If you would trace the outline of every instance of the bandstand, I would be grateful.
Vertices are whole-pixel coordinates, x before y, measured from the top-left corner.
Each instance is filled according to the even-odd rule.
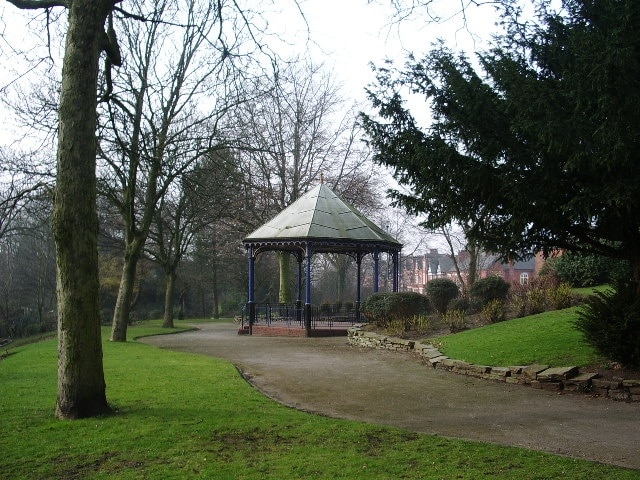
[[[362,260],[367,255],[372,255],[374,264],[373,275],[373,292],[379,292],[380,255],[387,253],[392,260],[392,288],[395,293],[398,289],[399,258],[402,244],[367,218],[355,208],[342,199],[323,183],[306,193],[271,220],[247,236],[243,241],[249,257],[249,275],[248,302],[246,306],[246,317],[248,325],[243,324],[242,333],[254,334],[258,325],[263,335],[266,328],[277,324],[281,333],[284,325],[289,329],[286,334],[291,335],[291,329],[297,329],[305,336],[318,336],[328,332],[315,327],[319,324],[318,319],[323,318],[329,327],[340,322],[361,322],[361,311]],[[356,295],[353,312],[323,312],[320,306],[312,304],[312,255],[323,253],[337,253],[351,256],[357,264]],[[294,255],[298,266],[298,279],[297,300],[295,305],[257,305],[254,298],[255,262],[257,255],[269,251],[282,252]],[[303,290],[305,294],[304,303],[302,297]]]

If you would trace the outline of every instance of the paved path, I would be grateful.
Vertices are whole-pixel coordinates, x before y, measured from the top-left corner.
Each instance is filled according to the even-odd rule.
[[[409,354],[350,347],[344,338],[278,338],[238,336],[233,324],[201,324],[198,331],[144,338],[143,342],[166,348],[208,355],[228,360],[238,366],[253,385],[267,395],[289,406],[334,417],[398,426],[418,432],[517,446],[628,467],[640,470],[640,404],[625,403],[572,394],[560,394],[466,377],[426,367],[418,357]]]

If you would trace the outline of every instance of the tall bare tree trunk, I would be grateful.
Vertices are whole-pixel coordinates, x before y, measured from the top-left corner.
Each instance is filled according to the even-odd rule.
[[[134,255],[125,256],[122,275],[115,307],[112,325],[111,341],[126,342],[127,330],[129,321],[136,275],[137,265],[139,256],[136,254]]]
[[[345,255],[337,255],[336,261],[337,277],[337,296],[336,300],[342,303],[345,301],[345,296],[347,273],[348,263]]]
[[[290,255],[286,252],[278,252],[279,268],[279,303],[283,303],[287,304],[292,302],[290,283]]]
[[[217,258],[214,257],[212,264],[212,298],[213,302],[212,311],[212,315],[214,319],[220,319],[219,298],[218,273],[218,269]]]
[[[63,419],[88,417],[110,412],[106,397],[106,388],[103,367],[98,295],[98,266],[97,243],[98,221],[96,206],[96,107],[98,64],[104,32],[104,25],[112,1],[76,0],[69,3],[69,20],[64,59],[59,114],[59,132],[57,162],[57,176],[53,225],[57,256],[58,334],[58,388],[56,415]]]
[[[173,313],[174,307],[174,296],[176,275],[175,272],[165,272],[165,298],[164,309],[163,328],[174,328],[174,317]]]

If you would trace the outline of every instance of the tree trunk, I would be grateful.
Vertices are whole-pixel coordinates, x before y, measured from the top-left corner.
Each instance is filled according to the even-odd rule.
[[[467,280],[465,286],[465,293],[469,293],[471,289],[478,279],[478,271],[480,251],[475,243],[470,243],[468,248],[469,254],[469,260],[468,273]]]
[[[173,313],[174,305],[174,298],[175,282],[176,276],[175,272],[166,272],[165,275],[165,296],[164,313],[163,328],[174,328],[174,317]]]
[[[214,257],[214,261],[212,263],[212,272],[213,280],[212,291],[213,309],[212,314],[214,319],[220,319],[219,300],[218,278],[217,271],[217,261]]]
[[[345,300],[345,294],[347,275],[348,262],[345,255],[338,255],[336,259],[337,279],[337,300],[342,304]]]
[[[292,302],[290,283],[290,255],[286,252],[278,252],[279,268],[279,303],[283,303],[287,304]]]
[[[115,307],[112,325],[111,341],[126,342],[128,322],[129,323],[137,266],[138,258],[138,254],[125,255],[122,275]]]
[[[99,290],[97,242],[98,222],[96,206],[96,107],[98,64],[104,24],[111,2],[88,0],[76,0],[69,3],[69,22],[65,50],[59,111],[59,127],[56,187],[53,226],[57,255],[58,332],[58,390],[55,416],[64,419],[89,417],[111,412],[106,399],[106,385],[104,380],[98,294]]]

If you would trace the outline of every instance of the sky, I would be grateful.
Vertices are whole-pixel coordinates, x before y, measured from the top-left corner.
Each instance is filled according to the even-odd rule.
[[[443,38],[450,47],[470,51],[483,45],[480,39],[488,37],[488,32],[494,29],[495,18],[493,6],[469,7],[467,11],[467,25],[465,29],[462,16],[458,14],[460,2],[448,0],[435,0],[439,15],[446,20],[440,24],[425,21],[424,10],[399,24],[393,20],[394,11],[387,0],[274,0],[268,19],[270,31],[283,40],[277,47],[277,53],[284,55],[304,55],[324,64],[325,68],[331,71],[336,81],[343,86],[343,94],[347,99],[363,103],[366,99],[364,88],[375,79],[369,63],[381,65],[384,59],[392,59],[401,66],[409,51],[419,55],[426,52],[436,39]],[[33,40],[34,32],[39,32],[44,37],[44,14],[31,11],[22,11],[0,0],[0,50],[3,54],[3,61],[0,67],[0,89],[23,73],[18,61],[23,55],[36,55],[26,47]],[[0,129],[0,145],[7,145],[11,124],[11,115],[3,114],[4,128]],[[50,54],[55,58],[62,54],[62,39],[58,40],[52,52],[40,51],[40,55]],[[32,30],[24,29],[25,19],[31,19]],[[7,62],[7,57],[12,57],[15,61]],[[40,43],[45,43],[45,38],[39,38]]]
[[[403,64],[409,51],[419,56],[427,51],[437,39],[442,38],[451,48],[469,51],[487,45],[482,42],[494,28],[496,18],[492,6],[470,7],[467,11],[467,28],[463,28],[463,19],[452,6],[460,3],[449,0],[438,0],[440,7],[439,14],[448,21],[437,24],[424,22],[425,15],[416,14],[415,18],[398,23],[393,20],[394,11],[388,1],[370,2],[366,0],[304,0],[299,4],[305,18],[290,7],[280,17],[280,22],[285,24],[283,36],[298,38],[297,46],[300,51],[308,50],[307,54],[317,61],[323,62],[343,85],[347,94],[357,100],[365,100],[364,87],[375,79],[370,64],[381,65],[385,59],[391,59],[399,65]],[[275,28],[283,28],[277,24]]]

